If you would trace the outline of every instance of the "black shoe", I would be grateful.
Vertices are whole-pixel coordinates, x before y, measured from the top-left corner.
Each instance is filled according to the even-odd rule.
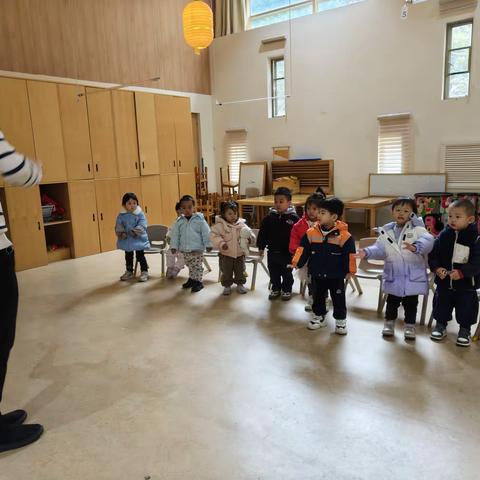
[[[203,283],[199,281],[195,281],[195,284],[192,286],[191,291],[193,293],[194,293],[198,292],[204,288],[204,287]]]
[[[443,324],[441,324],[437,322],[435,327],[433,331],[431,333],[430,338],[435,341],[439,341],[443,340],[446,336],[447,334],[446,330],[447,326]]]
[[[184,289],[188,289],[193,287],[195,282],[193,279],[189,278],[183,285],[182,283],[182,288]]]
[[[471,343],[471,336],[470,329],[466,328],[460,327],[456,342],[456,345],[459,346],[465,347],[469,347]]]
[[[38,440],[43,433],[44,430],[42,426],[38,424],[29,424],[25,425],[14,425],[16,426],[9,425],[0,427],[0,452],[3,452],[16,449],[30,444]]]
[[[26,411],[22,410],[17,410],[4,414],[0,414],[0,423],[2,423],[5,425],[20,425],[26,420],[27,416],[27,415]]]
[[[269,295],[268,299],[271,300],[278,298],[281,296],[281,291],[278,291],[272,290]]]

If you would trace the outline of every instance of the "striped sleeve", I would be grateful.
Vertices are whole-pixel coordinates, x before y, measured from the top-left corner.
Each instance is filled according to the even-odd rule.
[[[39,183],[42,177],[42,170],[41,166],[16,151],[14,147],[10,145],[4,137],[3,133],[0,130],[0,173],[3,177],[6,183],[17,186],[31,186]]]

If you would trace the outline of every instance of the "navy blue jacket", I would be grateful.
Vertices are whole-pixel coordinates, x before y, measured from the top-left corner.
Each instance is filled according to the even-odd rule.
[[[463,276],[460,280],[452,281],[449,276],[442,280],[437,276],[435,276],[435,282],[439,288],[451,288],[455,290],[470,290],[480,288],[480,238],[475,223],[463,230],[457,231],[448,226],[443,230],[435,241],[433,249],[429,255],[429,267],[432,272],[441,267],[449,271],[454,270],[460,270]],[[457,254],[454,260],[454,250]]]
[[[268,246],[269,252],[274,253],[281,253],[290,256],[289,247],[291,230],[293,226],[299,219],[294,208],[290,207],[285,213],[280,213],[276,210],[272,208],[267,216],[262,220],[257,240],[257,246],[259,250],[263,250]]]

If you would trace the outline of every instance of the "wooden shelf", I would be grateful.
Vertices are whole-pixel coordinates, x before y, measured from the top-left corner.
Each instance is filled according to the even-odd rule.
[[[58,261],[69,259],[71,258],[71,251],[69,247],[60,247],[54,250],[47,250],[47,255],[48,263],[52,263]]]
[[[71,220],[59,220],[61,221],[56,221],[44,223],[44,225],[45,227],[50,226],[64,224],[71,223]]]

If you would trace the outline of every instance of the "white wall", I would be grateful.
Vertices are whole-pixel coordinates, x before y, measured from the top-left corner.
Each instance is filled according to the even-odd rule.
[[[480,140],[480,11],[475,14],[471,95],[466,99],[442,101],[443,73],[446,23],[469,16],[439,18],[437,0],[411,6],[408,20],[400,20],[400,10],[404,0],[367,0],[358,4],[305,17],[287,22],[216,39],[211,49],[212,98],[227,101],[263,97],[267,95],[268,58],[280,52],[259,53],[261,39],[282,35],[287,36],[286,59],[291,61],[290,91],[286,119],[267,119],[267,101],[220,106],[214,106],[215,155],[217,167],[224,162],[223,143],[225,129],[247,128],[251,161],[272,160],[272,146],[290,145],[292,156],[319,154],[323,159],[335,159],[335,194],[345,198],[360,197],[368,192],[368,174],[377,170],[377,115],[385,113],[412,112],[414,125],[414,172],[440,171],[440,143],[449,141]]]

